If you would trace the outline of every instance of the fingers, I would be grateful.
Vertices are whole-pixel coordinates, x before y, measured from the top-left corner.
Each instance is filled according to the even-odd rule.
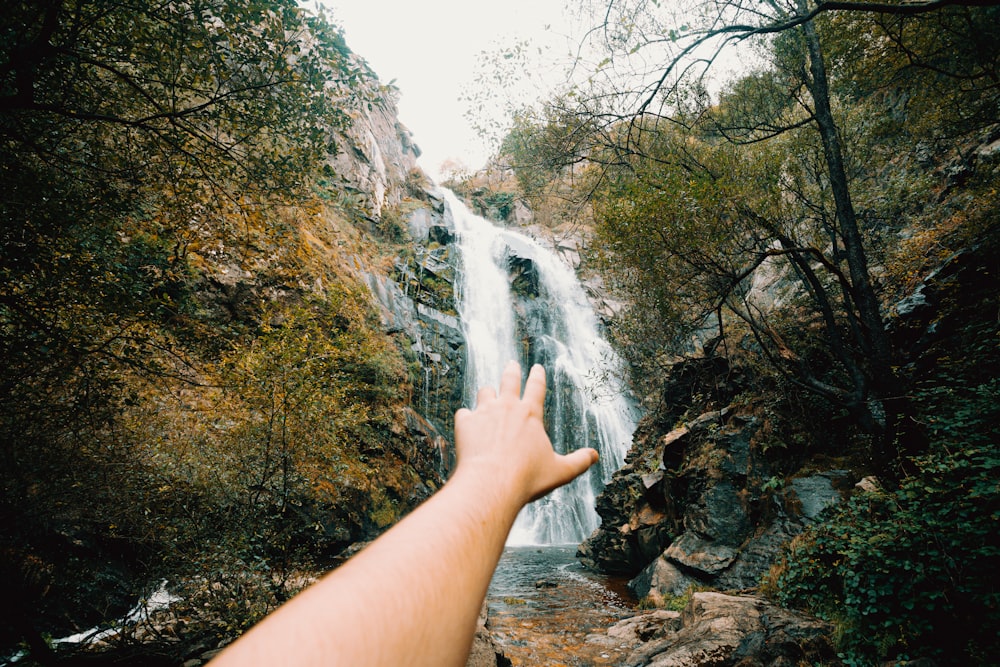
[[[597,451],[591,448],[583,448],[571,452],[560,457],[563,477],[559,481],[560,485],[571,481],[589,469],[593,464],[597,462],[599,456]]]
[[[502,470],[508,474],[504,489],[512,490],[522,503],[539,498],[556,488],[570,482],[588,470],[598,459],[598,452],[591,448],[580,449],[565,455],[556,454],[544,429],[543,414],[547,382],[545,369],[536,363],[530,370],[521,393],[521,370],[519,364],[512,361],[503,370],[498,391],[490,387],[482,387],[477,394],[477,408],[473,410],[463,408],[455,414],[455,434],[459,460],[476,469],[477,464],[486,464],[493,479]]]
[[[487,386],[481,387],[477,393],[477,404],[501,397],[510,397],[517,399],[521,397],[521,367],[516,361],[509,361],[503,370],[498,394],[494,388]],[[535,364],[530,371],[524,389],[523,400],[533,407],[537,406],[540,410],[544,402],[544,397],[546,390],[545,370],[541,365]]]
[[[478,406],[482,405],[487,402],[497,399],[497,393],[495,388],[488,386],[484,386],[479,389],[477,393],[476,404]]]
[[[499,393],[500,397],[511,397],[516,398],[520,397],[521,381],[521,372],[520,365],[514,361],[509,361],[506,365],[501,376],[500,389]]]
[[[544,368],[538,364],[534,364],[531,369],[524,387],[523,400],[534,410],[536,410],[540,415],[544,404],[544,399],[546,391],[546,374]]]
[[[499,390],[499,395],[494,387],[486,386],[482,387],[478,390],[476,404],[481,405],[486,402],[494,400],[500,397],[510,397],[516,399],[520,398],[521,380],[521,376],[520,365],[514,361],[509,361],[502,372]]]

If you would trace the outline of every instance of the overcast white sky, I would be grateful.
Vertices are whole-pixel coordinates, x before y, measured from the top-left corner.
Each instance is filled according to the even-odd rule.
[[[439,168],[446,159],[456,160],[473,169],[480,167],[488,157],[488,149],[477,136],[465,116],[468,105],[459,98],[472,86],[483,51],[492,51],[528,38],[536,45],[557,43],[560,51],[565,54],[566,35],[577,18],[563,14],[564,0],[321,0],[335,22],[342,27],[349,47],[367,60],[384,84],[393,80],[401,92],[399,118],[412,132],[423,153],[419,163],[433,178],[440,178]]]

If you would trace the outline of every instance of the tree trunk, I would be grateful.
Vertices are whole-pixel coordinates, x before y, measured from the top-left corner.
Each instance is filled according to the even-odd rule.
[[[810,73],[808,87],[813,100],[815,117],[823,145],[825,159],[835,204],[837,221],[844,246],[852,287],[852,292],[862,329],[861,349],[869,361],[869,387],[863,396],[858,396],[859,408],[870,425],[873,437],[872,460],[878,471],[891,474],[895,459],[895,434],[899,412],[896,402],[898,382],[892,367],[892,351],[890,341],[883,324],[879,303],[869,276],[867,257],[850,194],[839,134],[831,108],[827,76],[820,42],[813,21],[802,25],[808,50]]]

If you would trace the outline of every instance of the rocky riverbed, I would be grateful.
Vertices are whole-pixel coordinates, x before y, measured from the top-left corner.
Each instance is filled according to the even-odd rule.
[[[588,572],[575,559],[576,546],[548,546],[544,547],[510,547],[506,549],[493,579],[488,597],[490,617],[489,628],[500,649],[512,665],[542,667],[585,667],[622,664],[627,648],[588,641],[588,635],[604,632],[611,626],[635,613],[634,602],[624,585],[626,581]]]
[[[681,610],[638,609],[622,579],[597,575],[582,568],[574,557],[574,547],[508,547],[497,570],[488,595],[489,621],[485,631],[493,644],[488,651],[475,652],[471,667],[589,667],[608,666],[649,667],[752,666],[810,664],[832,664],[836,662],[829,638],[830,628],[818,620],[780,608],[757,596],[692,591]]]

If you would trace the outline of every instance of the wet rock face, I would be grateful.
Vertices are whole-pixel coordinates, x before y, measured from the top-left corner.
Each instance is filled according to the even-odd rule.
[[[629,585],[635,596],[660,604],[671,596],[681,595],[691,586],[724,589],[754,588],[776,559],[781,546],[817,519],[827,508],[841,501],[841,490],[849,485],[850,475],[847,471],[828,471],[789,480],[782,489],[772,492],[761,492],[760,482],[771,474],[767,464],[754,458],[749,441],[758,427],[756,420],[735,415],[713,432],[697,426],[688,430],[685,462],[676,474],[687,481],[685,494],[673,504],[684,508],[679,532],[665,548]]]
[[[681,363],[672,370],[664,391],[665,400],[660,410],[646,416],[639,425],[625,466],[616,473],[597,499],[597,508],[602,524],[579,548],[578,556],[584,565],[593,570],[633,577],[658,557],[685,528],[685,520],[699,524],[711,521],[706,514],[694,512],[688,520],[685,512],[690,494],[713,493],[707,479],[683,472],[682,467],[692,434],[708,429],[713,417],[710,413],[694,423],[671,428],[682,411],[673,407],[688,401],[697,383],[705,376],[713,376],[727,369],[725,362],[717,359],[702,359]],[[706,452],[702,458],[707,461],[710,457]]]
[[[511,289],[517,295],[526,299],[535,299],[541,295],[540,280],[537,269],[533,261],[529,258],[510,256],[508,260],[508,271],[511,277]]]
[[[577,555],[585,566],[593,570],[618,575],[634,575],[659,554],[668,544],[678,525],[676,513],[667,505],[662,479],[647,478],[648,488],[633,464],[627,464],[614,475],[597,500],[597,510],[602,519],[602,524],[579,548]]]
[[[446,214],[443,201],[430,191],[425,204],[410,213],[408,224],[414,243],[412,256],[397,259],[391,276],[367,274],[368,284],[380,306],[383,328],[396,336],[399,343],[419,366],[413,407],[441,433],[452,433],[454,411],[461,407],[465,358],[465,341],[455,308],[456,252],[453,244],[456,239],[453,222]]]
[[[581,546],[577,555],[586,568],[634,577],[628,586],[637,597],[660,606],[694,588],[738,589],[755,588],[777,557],[780,547],[841,498],[841,492],[853,481],[846,471],[828,471],[781,481],[776,488],[763,489],[763,481],[776,478],[770,464],[757,453],[753,440],[761,426],[756,418],[725,409],[709,411],[686,423],[670,423],[670,403],[663,414],[648,419],[639,427],[627,465],[616,474],[597,501],[602,524]],[[683,403],[697,376],[725,368],[708,359],[685,361],[676,368],[673,382],[663,393]]]

